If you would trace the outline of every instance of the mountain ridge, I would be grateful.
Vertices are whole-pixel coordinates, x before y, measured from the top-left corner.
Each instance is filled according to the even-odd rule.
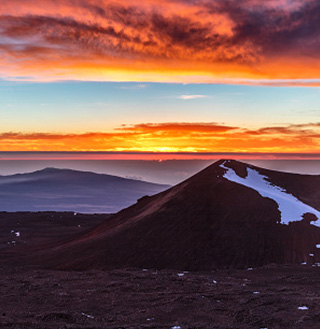
[[[166,185],[125,178],[116,176],[68,169],[46,168],[45,169],[29,173],[4,176],[0,176],[0,194],[1,198],[0,211],[72,211],[90,213],[114,213],[130,205],[143,196],[157,193],[170,187],[170,185]]]
[[[234,182],[225,177],[227,170],[221,166],[236,169],[240,176],[245,176],[245,169],[249,172],[253,168],[237,161],[220,160],[181,183],[153,196],[140,199],[138,202],[122,210],[104,222],[81,235],[51,249],[39,252],[33,259],[45,266],[63,269],[82,269],[95,268],[104,269],[116,267],[169,268],[189,270],[212,270],[216,268],[242,268],[266,265],[272,263],[292,263],[309,262],[320,263],[320,250],[317,246],[320,242],[320,228],[303,218],[286,223],[281,223],[281,211],[276,201],[268,197],[264,197],[256,190]],[[276,179],[289,182],[293,176],[282,173]],[[257,168],[272,180],[275,173]],[[314,204],[320,205],[320,199],[312,198]],[[308,178],[305,187],[312,182]],[[292,183],[286,183],[292,190]],[[309,254],[315,255],[311,260]]]
[[[0,179],[3,178],[12,178],[22,176],[30,176],[48,173],[71,173],[78,174],[76,173],[83,174],[91,174],[95,176],[107,176],[111,178],[115,178],[119,179],[136,181],[150,184],[168,186],[168,187],[172,185],[168,184],[164,184],[156,183],[139,179],[130,178],[114,175],[101,173],[97,173],[92,171],[79,170],[66,168],[46,167],[45,168],[37,170],[30,172],[23,173],[19,173],[8,175],[0,175]]]

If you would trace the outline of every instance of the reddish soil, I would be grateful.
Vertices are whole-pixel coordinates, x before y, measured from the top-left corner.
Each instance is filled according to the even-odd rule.
[[[83,232],[87,229],[99,224],[111,216],[107,214],[80,214],[72,212],[51,212],[0,212],[0,250],[4,250],[29,246],[39,246],[46,244],[50,241],[57,243],[75,234]],[[19,236],[15,235],[19,232]]]
[[[199,329],[203,328],[232,329],[266,328],[270,329],[285,328],[299,328],[318,329],[320,320],[320,268],[307,265],[291,266],[268,266],[251,270],[224,270],[184,273],[178,270],[128,269],[118,269],[103,271],[94,270],[80,271],[64,271],[46,270],[20,266],[13,254],[5,259],[0,268],[0,328],[21,329],[55,329],[150,328],[159,329],[164,328]],[[14,250],[19,247],[58,241],[105,220],[106,215],[95,216],[79,215],[75,216],[70,213],[2,213],[0,217],[2,250]],[[20,238],[16,237],[17,245],[7,244],[14,235],[10,230],[18,230],[21,234]],[[303,306],[307,306],[308,310],[298,310]]]
[[[250,270],[222,270],[210,272],[191,272],[187,273],[163,270],[124,269],[120,270],[71,272],[39,270],[23,268],[0,268],[0,327],[16,329],[37,329],[84,328],[88,329],[149,328],[159,329],[164,328],[198,329],[202,328],[233,329],[266,328],[270,329],[285,328],[299,328],[318,329],[320,318],[320,268],[305,266],[281,266],[266,267]],[[303,310],[297,309],[304,306],[309,309]]]

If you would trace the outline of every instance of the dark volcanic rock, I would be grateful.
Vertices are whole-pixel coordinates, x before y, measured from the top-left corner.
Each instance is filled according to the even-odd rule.
[[[218,161],[191,178],[168,190],[152,197],[142,198],[135,205],[123,210],[95,228],[63,244],[36,254],[32,255],[33,262],[55,268],[74,269],[129,267],[174,268],[189,270],[208,270],[216,268],[240,268],[260,266],[272,263],[320,262],[320,249],[315,248],[320,242],[320,228],[305,220],[293,222],[288,225],[281,224],[281,214],[275,201],[261,196],[258,191],[228,180],[224,177],[226,170],[220,165],[224,164],[235,171],[239,177],[245,178],[249,167],[268,177],[271,183],[282,187],[309,205],[319,209],[320,205],[319,193],[308,196],[308,183],[314,192],[316,184],[320,188],[319,177],[288,174],[269,171],[233,161]],[[291,181],[296,179],[302,184],[300,186]]]
[[[0,298],[1,310],[0,317],[1,329],[76,329],[116,329],[120,328],[133,329],[167,329],[178,327],[185,329],[257,329],[261,328],[278,329],[290,328],[299,329],[319,329],[320,311],[319,297],[320,281],[320,268],[300,265],[273,265],[266,267],[256,268],[251,271],[243,270],[221,270],[206,272],[193,272],[183,273],[172,270],[162,270],[116,269],[105,271],[71,271],[31,270],[25,267],[7,269],[0,266]]]

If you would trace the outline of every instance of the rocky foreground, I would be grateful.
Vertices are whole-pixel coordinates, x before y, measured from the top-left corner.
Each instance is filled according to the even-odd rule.
[[[0,213],[0,328],[21,329],[100,329],[137,328],[198,329],[203,328],[232,329],[266,328],[270,329],[287,328],[299,328],[320,329],[320,266],[310,255],[306,263],[294,265],[272,265],[241,269],[224,269],[209,271],[158,270],[151,268],[132,268],[100,270],[66,271],[51,270],[38,267],[21,266],[16,251],[27,253],[33,246],[56,245],[72,236],[85,234],[90,227],[95,226],[111,217],[107,215],[81,215],[83,214],[46,212],[47,213]]]
[[[110,328],[151,328],[158,329],[162,328],[189,329],[199,328],[233,329],[266,328],[270,329],[283,328],[299,328],[318,329],[320,321],[320,268],[307,265],[293,266],[273,266],[244,270],[222,270],[211,272],[179,272],[170,270],[134,269],[74,272],[41,270],[16,267],[1,267],[0,272],[0,328],[32,329],[89,328],[95,329]]]

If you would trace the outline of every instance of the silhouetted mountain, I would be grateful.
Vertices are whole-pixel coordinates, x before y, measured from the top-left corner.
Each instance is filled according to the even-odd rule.
[[[108,175],[64,169],[47,168],[42,170],[31,173],[8,176],[0,176],[0,211],[71,211],[89,213],[114,213],[132,204],[145,195],[152,195],[168,188],[168,185],[161,185],[137,180],[129,179]]]
[[[316,225],[320,207],[320,176],[313,176],[283,173],[263,169],[232,160],[220,160],[189,179],[155,196],[143,198],[136,204],[120,212],[93,229],[63,244],[37,254],[33,259],[47,266],[70,269],[125,267],[173,268],[191,270],[208,270],[216,268],[243,267],[259,266],[272,263],[320,262],[320,228]]]

